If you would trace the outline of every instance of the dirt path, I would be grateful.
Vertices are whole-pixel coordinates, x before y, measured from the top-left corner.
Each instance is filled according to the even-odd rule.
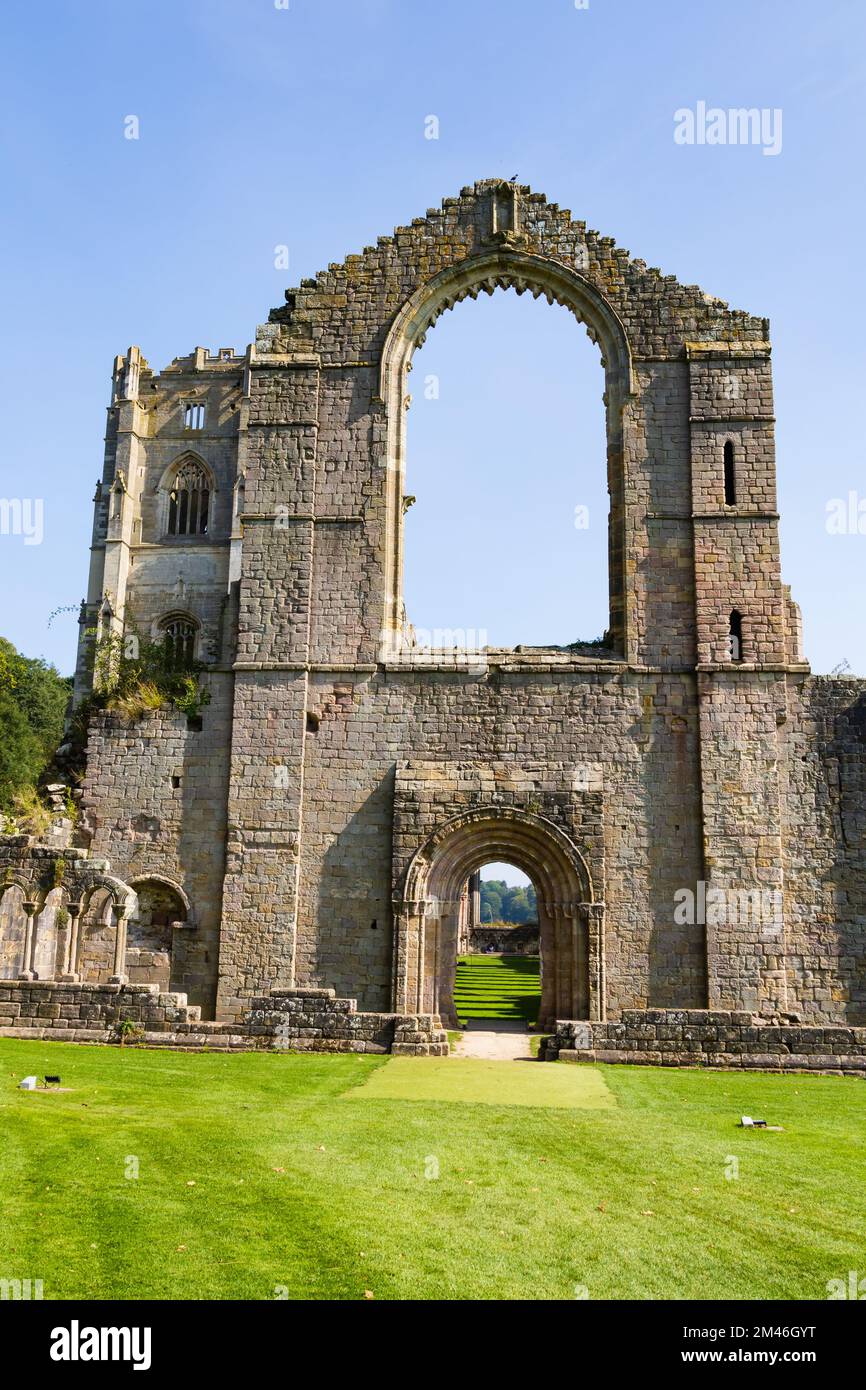
[[[461,1039],[451,1050],[452,1056],[465,1058],[469,1057],[490,1060],[515,1060],[531,1058],[529,1034],[525,1024],[476,1020],[471,1020]]]

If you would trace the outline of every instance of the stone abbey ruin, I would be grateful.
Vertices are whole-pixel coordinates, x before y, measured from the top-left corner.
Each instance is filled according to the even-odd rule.
[[[439,1053],[446,1049],[460,918],[468,881],[485,862],[509,861],[530,876],[538,895],[545,1056],[866,1070],[866,680],[813,677],[802,653],[799,613],[780,575],[769,324],[648,266],[525,186],[485,179],[286,294],[245,354],[199,348],[156,373],[135,347],[116,359],[76,686],[87,692],[89,633],[141,633],[205,664],[210,701],[197,718],[168,706],[129,720],[103,710],[91,716],[78,828],[0,841],[0,1027],[7,1033],[98,1039],[122,1019],[138,1022],[152,1042]],[[606,406],[610,615],[603,645],[468,652],[419,648],[401,598],[406,428],[412,353],[445,308],[507,286],[566,305],[599,348]]]

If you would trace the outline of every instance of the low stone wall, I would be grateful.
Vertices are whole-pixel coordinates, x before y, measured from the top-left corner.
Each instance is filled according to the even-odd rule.
[[[253,999],[242,1023],[203,1022],[199,1007],[188,1005],[184,994],[161,993],[157,984],[90,984],[43,981],[0,981],[0,1036],[108,1043],[119,1039],[118,1025],[127,1020],[139,1027],[146,1045],[190,1049],[389,1053],[396,1055],[448,1055],[447,1034],[434,1016],[357,1013],[354,1000],[337,998],[334,990],[307,989],[281,990]]]
[[[148,1032],[169,1032],[179,1025],[200,1021],[200,1007],[188,1005],[184,994],[161,993],[158,984],[90,984],[32,980],[28,981],[0,981],[0,1033],[5,1034],[23,1027],[66,1034],[81,1030],[92,1032],[110,1032],[125,1020],[135,1024]]]
[[[267,995],[252,999],[250,1008],[245,1015],[245,1025],[253,1036],[266,1036],[272,1039],[274,1048],[284,1047],[294,1050],[370,1052],[398,1055],[447,1055],[447,1034],[440,1028],[438,1019],[430,1015],[402,1015],[378,1013],[356,1013],[354,1000],[336,998],[334,990],[298,989],[289,991],[274,990]]]
[[[539,955],[539,929],[536,923],[512,926],[495,925],[474,927],[469,934],[469,952],[475,954],[490,952],[494,953],[533,956]]]
[[[539,1056],[543,1060],[555,1060],[678,1066],[697,1066],[770,1070],[819,1071],[866,1076],[866,1028],[835,1026],[807,1026],[788,1019],[773,1022],[746,1012],[695,1010],[649,1009],[624,1011],[621,1020],[605,1022],[557,1021],[554,1033],[542,1039]]]

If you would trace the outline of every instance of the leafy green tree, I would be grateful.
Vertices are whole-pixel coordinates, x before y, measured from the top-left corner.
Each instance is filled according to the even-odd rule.
[[[0,637],[0,807],[8,808],[17,793],[34,785],[50,762],[62,736],[64,716],[71,690],[71,680],[60,675],[56,668],[40,658],[26,658],[7,640]]]
[[[503,880],[483,880],[481,884],[481,921],[486,922],[503,922],[519,924],[537,921],[537,907],[535,890],[532,884],[525,887],[509,887]]]
[[[481,884],[481,911],[482,919],[491,922],[501,920],[502,906],[501,896],[492,884]]]

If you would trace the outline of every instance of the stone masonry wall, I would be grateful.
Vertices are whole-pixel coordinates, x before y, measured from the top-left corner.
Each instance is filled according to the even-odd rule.
[[[113,1042],[125,1037],[152,1046],[217,1050],[254,1050],[344,1052],[443,1057],[448,1051],[447,1037],[435,1016],[357,1013],[355,1000],[336,998],[332,990],[277,991],[252,1000],[241,1023],[202,1022],[199,1008],[187,1005],[185,995],[160,991],[156,984],[76,984],[47,981],[0,981],[0,1036],[45,1038],[54,1041]],[[135,1034],[120,1034],[121,1023],[134,1024]]]
[[[746,1012],[695,1010],[628,1010],[619,1021],[602,1023],[559,1021],[553,1034],[543,1039],[539,1056],[544,1060],[671,1065],[741,1067],[746,1069],[843,1072],[866,1077],[866,1028],[805,1026],[780,1020],[772,1023]]]
[[[131,885],[156,873],[182,887],[191,903],[193,916],[188,928],[174,934],[173,985],[212,1018],[215,1006],[219,961],[223,879],[225,869],[226,813],[232,684],[230,676],[214,674],[206,678],[212,701],[202,709],[202,729],[190,728],[186,716],[172,710],[161,710],[129,723],[117,716],[99,715],[92,721],[82,804],[84,823],[92,833],[90,853],[109,859],[113,873]]]
[[[394,1006],[399,917],[409,864],[439,826],[488,799],[508,812],[546,815],[590,866],[593,930],[604,928],[593,1001],[610,1024],[649,1006],[775,1017],[796,1013],[810,1026],[866,1022],[864,681],[816,681],[801,658],[796,610],[780,577],[769,325],[649,266],[529,188],[486,179],[285,293],[245,357],[197,352],[154,375],[135,348],[117,360],[86,618],[154,625],[163,611],[191,610],[214,697],[200,733],[165,713],[128,728],[101,717],[94,722],[84,802],[93,848],[125,883],[158,872],[184,888],[196,924],[183,934],[181,985],[202,1009],[235,1026],[265,990],[330,989],[382,1015]],[[567,304],[599,345],[605,398],[610,499],[610,623],[603,647],[578,654],[529,647],[487,654],[477,671],[406,657],[411,618],[401,611],[403,476],[411,354],[447,306],[506,285]],[[207,535],[179,543],[161,535],[159,484],[183,448],[197,450],[215,477],[213,524]],[[705,889],[770,895],[782,905],[774,919],[677,918],[677,895]],[[206,402],[208,427],[197,442],[178,429],[186,397]],[[724,445],[733,446],[735,497],[725,496]],[[732,611],[742,615],[742,649],[730,648]]]

